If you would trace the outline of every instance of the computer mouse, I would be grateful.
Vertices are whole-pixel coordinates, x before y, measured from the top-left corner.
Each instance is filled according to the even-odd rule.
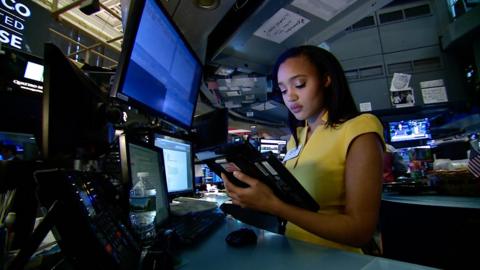
[[[235,247],[239,247],[256,244],[257,240],[257,236],[253,230],[251,229],[246,228],[242,228],[231,232],[226,236],[225,240],[228,244]]]

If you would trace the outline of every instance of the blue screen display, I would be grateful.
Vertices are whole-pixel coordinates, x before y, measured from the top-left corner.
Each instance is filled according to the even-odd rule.
[[[200,63],[164,12],[158,5],[155,0],[146,0],[136,32],[136,36],[132,41],[134,45],[125,47],[131,49],[130,58],[124,63],[128,63],[124,75],[123,82],[119,87],[118,91],[143,105],[176,124],[190,127],[200,84],[202,68]]]
[[[428,118],[422,118],[424,119],[404,120],[405,121],[390,122],[389,124],[390,142],[397,142],[414,140],[425,139],[431,139],[430,124]]]

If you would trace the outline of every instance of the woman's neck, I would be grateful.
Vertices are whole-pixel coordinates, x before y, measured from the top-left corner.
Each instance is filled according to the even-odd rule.
[[[307,119],[308,130],[307,133],[307,141],[308,139],[315,130],[317,127],[325,125],[326,121],[325,121],[322,119],[324,115],[326,112],[326,110],[324,108],[318,115]]]

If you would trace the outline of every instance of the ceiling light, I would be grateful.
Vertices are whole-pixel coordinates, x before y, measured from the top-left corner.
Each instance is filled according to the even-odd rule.
[[[224,76],[228,76],[232,74],[235,70],[234,68],[221,66],[215,71],[216,76],[217,75]]]
[[[231,97],[240,96],[242,95],[241,91],[229,91],[224,93],[226,93],[226,96]]]
[[[205,9],[209,9],[209,10],[217,8],[219,6],[220,0],[193,0],[195,5],[200,8]]]
[[[338,0],[336,1],[324,0],[308,1],[300,0],[295,0],[290,4],[300,9],[310,13],[326,21],[330,21],[334,17],[348,7],[354,4],[358,0]]]
[[[100,11],[100,4],[99,0],[87,0],[83,2],[80,8],[80,11],[83,13],[87,15],[91,15],[99,11]]]

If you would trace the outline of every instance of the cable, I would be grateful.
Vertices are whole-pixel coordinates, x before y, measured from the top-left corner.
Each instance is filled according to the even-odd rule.
[[[240,10],[242,8],[247,4],[249,0],[243,0],[243,2],[239,7],[238,3],[239,1],[237,0],[235,3],[234,7],[236,11]]]
[[[175,15],[179,6],[180,6],[182,0],[178,0],[177,4],[174,9],[171,16],[173,19]]]

